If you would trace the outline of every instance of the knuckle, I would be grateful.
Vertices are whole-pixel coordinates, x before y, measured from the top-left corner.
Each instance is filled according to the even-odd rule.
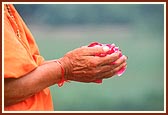
[[[119,54],[118,53],[114,53],[110,55],[115,59],[119,58]]]
[[[117,66],[118,66],[122,63],[121,62],[118,58],[118,60],[116,60],[114,65]]]
[[[93,69],[92,72],[93,72],[93,76],[97,76],[98,72],[96,69]]]
[[[111,71],[111,77],[115,75],[117,73],[115,71]]]
[[[90,62],[89,65],[91,67],[97,67],[98,64],[97,61],[94,60]]]
[[[104,62],[109,63],[113,62],[112,61],[110,57],[109,56],[105,58]]]
[[[94,69],[91,71],[92,77],[93,78],[95,78],[99,75],[100,71],[101,70]]]

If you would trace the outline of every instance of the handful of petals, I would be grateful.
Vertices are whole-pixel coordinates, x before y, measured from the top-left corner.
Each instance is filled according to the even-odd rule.
[[[122,57],[122,53],[120,49],[119,51],[119,47],[116,47],[115,44],[103,44],[96,42],[94,42],[89,45],[87,46],[89,47],[93,47],[97,46],[108,47],[109,49],[110,50],[105,53],[95,54],[95,56],[103,57],[110,54],[117,52],[120,52],[120,56],[118,57]],[[124,67],[120,69],[117,73],[118,76],[120,76],[125,72],[126,68],[125,69]],[[96,80],[95,83],[102,83],[102,80]],[[112,62],[111,64],[113,64]]]

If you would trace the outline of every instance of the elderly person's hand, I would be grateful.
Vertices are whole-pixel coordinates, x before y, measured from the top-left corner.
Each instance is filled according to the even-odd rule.
[[[120,57],[120,52],[114,53],[110,55],[103,57],[93,56],[97,53],[104,53],[108,51],[109,50],[106,46],[105,48],[101,47],[91,47],[83,46],[85,47],[78,48],[67,53],[64,57],[60,59],[60,62],[63,66],[65,70],[65,79],[68,80],[83,82],[94,82],[105,78],[109,78],[115,75],[116,75],[117,71],[119,71],[121,68],[126,67],[127,63],[126,62],[127,57],[123,55],[124,56]],[[113,64],[110,63],[114,62],[113,63]]]

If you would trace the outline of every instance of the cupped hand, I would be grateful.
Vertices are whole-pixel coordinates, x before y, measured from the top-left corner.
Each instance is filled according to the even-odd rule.
[[[108,78],[109,78],[115,75],[121,68],[126,67],[127,63],[126,62],[126,56],[122,55],[124,56],[120,57],[120,52],[114,53],[111,54],[104,57],[95,56],[95,54],[98,54],[108,52],[109,49],[106,47],[104,48],[99,46],[95,47],[91,47],[83,46],[85,47],[78,48],[71,51],[66,54],[65,55],[64,57],[60,58],[60,62],[63,66],[65,70],[65,79],[68,80],[83,82],[94,82],[97,80]]]

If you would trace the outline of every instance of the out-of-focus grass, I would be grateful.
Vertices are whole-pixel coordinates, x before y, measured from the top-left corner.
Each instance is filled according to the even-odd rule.
[[[50,88],[52,93],[54,105],[56,111],[121,111],[163,111],[164,107],[164,44],[163,33],[155,31],[148,29],[144,30],[138,29],[135,27],[125,25],[117,26],[112,25],[104,26],[74,26],[55,28],[46,26],[37,28],[38,27],[30,25],[32,31],[35,37],[39,47],[41,54],[47,59],[60,58],[67,52],[75,48],[85,45],[87,45],[91,42],[97,41],[103,43],[114,43],[122,49],[123,54],[128,55],[128,67],[125,73],[121,77],[115,76],[112,78],[104,80],[102,84],[89,84],[73,82],[69,83],[65,83],[63,87],[59,88],[59,87],[55,85]]]

